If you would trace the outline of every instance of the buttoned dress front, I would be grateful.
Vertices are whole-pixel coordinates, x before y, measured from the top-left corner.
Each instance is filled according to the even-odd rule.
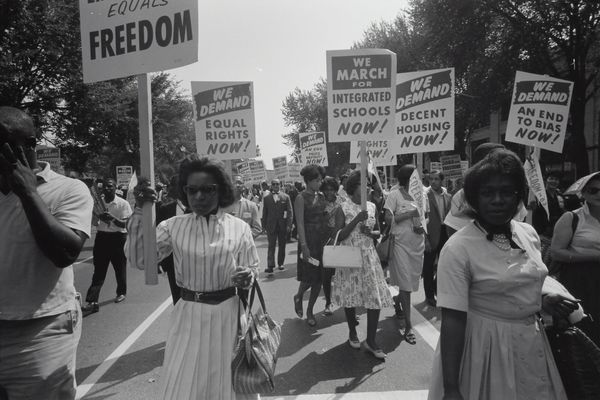
[[[223,400],[256,399],[259,395],[243,395],[235,393],[232,386],[231,365],[234,348],[237,340],[239,300],[237,296],[215,305],[182,300],[177,302],[172,312],[161,377],[160,400],[201,400],[216,399]],[[249,225],[245,222],[220,210],[208,218],[191,213],[173,217],[160,223],[156,230],[158,254],[159,260],[173,253],[176,283],[180,287],[199,292],[210,292],[222,290],[233,286],[231,276],[238,266],[251,267],[257,272],[259,260]],[[142,226],[133,222],[127,227],[131,230],[129,236],[130,242],[125,246],[131,258],[139,257],[139,243],[132,243],[138,239],[136,227]],[[138,218],[142,215],[137,209],[134,217]]]
[[[547,271],[539,253],[539,238],[531,225],[512,221],[513,240],[523,249],[502,250],[486,238],[484,233],[472,222],[451,237],[442,250],[438,267],[438,306],[467,313],[464,347],[460,370],[459,387],[464,400],[566,400],[566,395],[543,328],[535,316],[541,309],[541,290]],[[439,400],[443,398],[443,381],[440,344],[438,343],[435,356],[429,400]]]

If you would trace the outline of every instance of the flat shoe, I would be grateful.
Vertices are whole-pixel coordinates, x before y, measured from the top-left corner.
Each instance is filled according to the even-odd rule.
[[[412,330],[408,330],[410,331],[405,331],[404,335],[404,339],[408,344],[415,345],[416,343],[416,337]]]
[[[361,345],[361,343],[358,339],[354,340],[353,340],[349,338],[347,342],[351,348],[356,349],[356,350],[360,349]]]
[[[366,341],[362,342],[362,343],[365,348],[365,350],[371,354],[376,358],[378,359],[382,359],[382,360],[386,358],[386,354],[380,349],[372,349],[368,344]]]
[[[329,305],[325,307],[324,314],[325,315],[329,316],[333,314],[332,309],[331,311],[331,306]]]
[[[316,326],[317,323],[315,318],[313,317],[315,316],[307,316],[307,318],[306,320],[308,325],[312,327]]]
[[[302,318],[303,316],[302,302],[298,296],[296,295],[293,296],[294,306],[295,312],[298,317],[298,318]]]

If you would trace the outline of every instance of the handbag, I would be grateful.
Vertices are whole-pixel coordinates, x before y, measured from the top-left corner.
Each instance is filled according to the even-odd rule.
[[[338,239],[341,229],[336,235],[333,244],[328,244],[323,247],[323,265],[330,268],[362,268],[362,256],[360,247],[342,245],[338,245]]]
[[[376,250],[380,260],[382,268],[386,268],[388,265],[391,258],[394,244],[394,235],[388,232],[383,238],[381,242],[376,246]]]
[[[243,394],[250,394],[262,392],[272,392],[274,388],[274,377],[277,358],[277,353],[281,339],[281,325],[273,320],[268,314],[262,292],[257,281],[255,280],[247,303],[245,297],[239,296],[244,308],[244,315],[240,315],[240,331],[232,362],[232,380],[234,391]],[[251,311],[256,293],[261,307],[255,312]]]

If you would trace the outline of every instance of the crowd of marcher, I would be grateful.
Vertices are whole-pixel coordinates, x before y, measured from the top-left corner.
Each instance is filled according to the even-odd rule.
[[[429,399],[565,399],[572,391],[545,331],[549,325],[566,328],[573,324],[597,347],[600,340],[600,172],[586,176],[562,194],[560,176],[550,174],[546,180],[548,212],[529,196],[523,165],[517,155],[498,144],[485,144],[476,149],[461,187],[448,192],[442,171],[429,171],[424,178],[426,227],[408,187],[415,165],[404,165],[396,169],[396,185],[384,188],[373,175],[369,175],[366,208],[361,206],[361,172],[351,171],[339,177],[326,176],[323,166],[307,165],[300,171],[304,181],[283,184],[277,179],[249,188],[240,176],[231,177],[219,162],[205,158],[191,158],[181,161],[178,174],[157,191],[142,177],[133,191],[134,207],[118,195],[115,180],[108,178],[89,189],[81,182],[58,174],[35,158],[36,130],[30,116],[16,109],[0,106],[0,196],[2,220],[0,234],[4,243],[0,258],[0,400],[75,398],[75,353],[81,331],[81,313],[74,288],[72,266],[91,231],[92,215],[98,222],[93,254],[94,273],[83,310],[97,313],[99,294],[111,263],[118,282],[115,302],[126,300],[126,266],[157,268],[144,263],[142,207],[148,202],[156,203],[158,267],[167,274],[175,306],[172,312],[161,379],[161,399],[226,399],[259,398],[259,394],[240,394],[233,391],[231,364],[238,333],[240,301],[259,276],[259,258],[254,239],[265,233],[268,243],[265,275],[269,277],[286,268],[286,245],[296,240],[298,248],[296,263],[298,289],[289,301],[290,310],[316,330],[320,326],[315,307],[323,288],[323,319],[332,314],[337,306],[344,309],[348,330],[347,345],[383,360],[386,356],[376,339],[381,311],[388,308],[404,321],[403,339],[411,345],[418,341],[411,324],[411,298],[423,279],[426,305],[441,308],[442,325],[432,373]],[[332,268],[324,262],[324,247],[333,243],[360,249],[361,258],[355,268]],[[383,237],[391,241],[389,259],[382,263],[377,251]],[[361,338],[357,308],[366,310],[366,336]]]

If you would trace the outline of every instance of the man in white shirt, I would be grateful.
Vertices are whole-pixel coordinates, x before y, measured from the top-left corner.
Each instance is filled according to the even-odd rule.
[[[113,265],[117,282],[117,286],[115,302],[118,303],[124,300],[127,292],[126,275],[126,268],[127,262],[124,251],[124,246],[127,236],[126,223],[132,212],[130,205],[127,201],[115,195],[116,183],[114,179],[110,178],[104,181],[103,186],[104,203],[106,208],[104,212],[98,216],[100,221],[97,230],[93,251],[94,272],[91,285],[86,296],[87,305],[81,308],[85,311],[96,312],[100,309],[98,303],[100,291],[106,277],[109,263]]]
[[[253,202],[244,198],[242,195],[245,188],[243,180],[240,176],[236,176],[234,181],[236,198],[235,202],[231,205],[225,208],[224,211],[232,215],[245,221],[250,227],[252,232],[253,238],[255,238],[262,233],[261,221],[259,215],[258,206]]]

